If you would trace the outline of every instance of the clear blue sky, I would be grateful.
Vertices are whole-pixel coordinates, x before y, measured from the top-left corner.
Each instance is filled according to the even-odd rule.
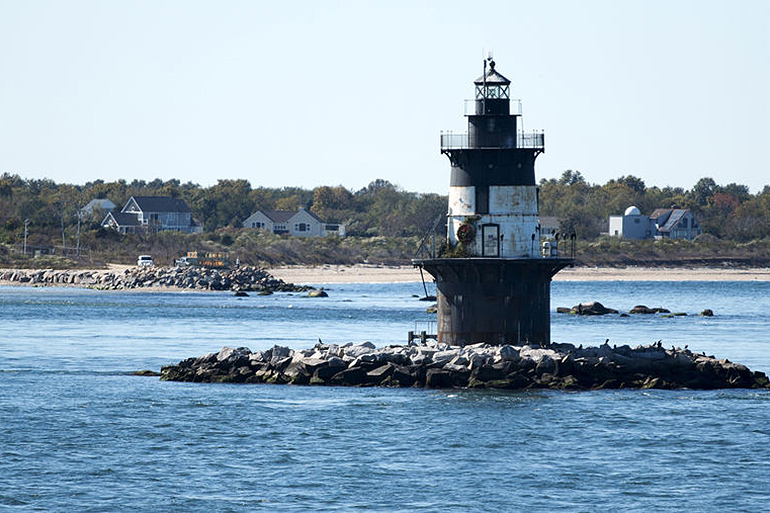
[[[691,187],[700,177],[711,176],[719,183],[741,182],[756,192],[770,182],[767,145],[770,140],[770,1],[491,1],[480,3],[453,1],[191,1],[42,1],[0,0],[0,172],[81,184],[91,180],[175,178],[210,186],[219,178],[244,178],[256,187],[342,185],[355,190],[380,177],[411,191],[447,193],[450,166],[439,150],[440,130],[464,131],[463,100],[473,96],[472,81],[481,74],[485,51],[493,51],[498,70],[513,81],[513,97],[522,99],[525,128],[546,130],[546,153],[537,160],[537,179],[557,177],[566,169],[579,170],[592,184],[632,173],[650,185]]]

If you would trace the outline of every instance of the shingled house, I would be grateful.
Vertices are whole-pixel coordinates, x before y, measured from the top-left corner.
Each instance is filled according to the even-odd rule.
[[[132,196],[120,212],[111,212],[107,214],[102,222],[102,226],[112,228],[124,233],[133,233],[140,230],[155,231],[179,231],[189,233],[199,230],[192,219],[192,212],[184,200],[165,196]]]
[[[114,210],[116,206],[113,202],[105,198],[98,198],[92,200],[79,210],[80,219],[91,219],[98,216],[94,221],[98,221],[99,218],[106,213]]]
[[[301,208],[297,211],[256,211],[243,222],[243,228],[263,229],[278,234],[290,234],[291,236],[306,237],[318,236],[322,237],[334,235],[345,237],[345,226],[341,224],[326,223],[310,211]]]

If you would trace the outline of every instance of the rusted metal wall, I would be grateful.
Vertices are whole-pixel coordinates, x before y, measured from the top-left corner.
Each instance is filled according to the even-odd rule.
[[[466,345],[481,342],[496,344],[546,344],[550,342],[550,281],[556,272],[570,263],[570,259],[526,259],[514,260],[492,259],[432,259],[418,262],[436,279],[438,307],[438,340],[452,345]]]

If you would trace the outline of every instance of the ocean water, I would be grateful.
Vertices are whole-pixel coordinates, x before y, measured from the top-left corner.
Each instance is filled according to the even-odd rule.
[[[407,330],[423,329],[433,318],[413,295],[424,295],[421,283],[380,285],[366,284],[328,286],[330,298],[312,299],[290,294],[236,298],[226,293],[154,293],[0,287],[0,510],[111,511],[145,510],[218,511],[765,511],[770,503],[767,469],[770,459],[770,393],[763,391],[598,391],[594,392],[429,390],[171,383],[129,374],[215,351],[226,345],[265,349],[277,344],[306,349],[319,341],[340,343],[370,340],[378,345],[404,342]],[[691,314],[669,319],[646,316],[577,317],[552,314],[552,337],[556,342],[642,344],[660,341],[744,363],[754,370],[770,372],[770,284],[747,282],[616,283],[554,282],[551,308],[593,300],[624,311],[639,303]],[[694,316],[706,307],[715,310],[713,319]]]

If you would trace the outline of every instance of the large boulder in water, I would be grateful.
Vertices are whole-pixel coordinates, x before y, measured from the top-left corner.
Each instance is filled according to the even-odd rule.
[[[668,309],[660,307],[654,308],[650,308],[645,305],[636,305],[628,312],[631,314],[644,314],[667,313],[671,313]]]
[[[223,368],[230,367],[232,368],[249,364],[251,352],[249,348],[243,347],[236,348],[224,347],[216,354],[216,359]]]
[[[596,315],[617,314],[618,311],[604,306],[599,301],[594,301],[590,302],[582,303],[574,306],[569,313],[580,315]]]

